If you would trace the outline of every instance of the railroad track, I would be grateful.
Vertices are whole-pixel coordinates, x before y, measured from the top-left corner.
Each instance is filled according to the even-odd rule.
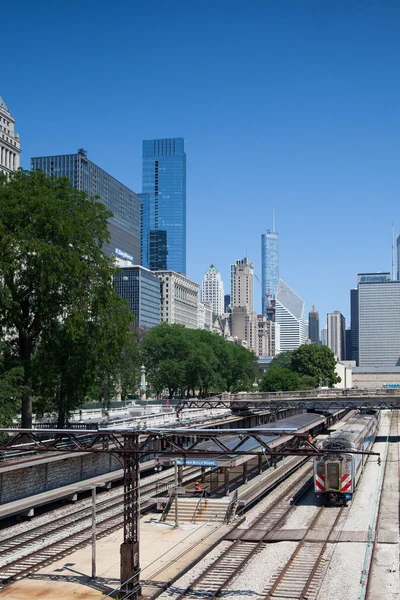
[[[283,568],[275,575],[273,584],[265,594],[263,600],[306,600],[310,600],[316,597],[323,575],[323,561],[329,537],[337,525],[344,511],[344,507],[327,508],[322,505],[308,528],[307,536],[312,538],[312,532],[323,531],[325,540],[321,542],[302,540],[297,547]]]
[[[197,600],[201,598],[211,600],[217,597],[220,593],[245,566],[249,561],[263,546],[266,538],[272,530],[277,529],[283,524],[294,509],[290,502],[293,496],[293,488],[306,491],[311,483],[312,468],[310,464],[302,474],[296,477],[291,487],[280,494],[273,502],[252,524],[250,529],[263,529],[266,533],[259,542],[250,542],[239,540],[234,542],[193,581],[190,585],[176,596],[174,600]]]
[[[377,546],[377,537],[379,529],[382,506],[383,488],[385,481],[386,472],[389,456],[389,449],[386,454],[386,459],[383,467],[384,471],[382,477],[382,486],[380,494],[376,521],[374,531],[374,538],[372,542],[371,557],[370,555],[368,571],[365,586],[365,600],[373,600],[372,591],[372,584],[374,577],[374,565]],[[392,413],[392,417],[389,434],[398,436],[400,435],[399,418],[398,411]],[[398,468],[398,484],[400,490],[400,450],[399,443],[396,444]],[[361,576],[361,582],[363,580],[364,571]]]
[[[92,509],[91,498],[80,501],[68,509],[64,508],[53,511],[53,519],[45,524],[35,525],[33,520],[30,527],[19,533],[5,537],[6,529],[3,537],[0,541],[0,585],[19,578],[35,571],[90,543],[92,531]],[[98,538],[104,537],[119,528],[123,522],[123,514],[124,494],[117,488],[107,492],[103,492],[96,508],[96,529]],[[147,483],[144,479],[140,486],[142,506],[150,498],[174,485],[174,474],[165,473],[162,477]],[[185,469],[183,480],[188,481],[198,476],[199,472],[197,467]]]

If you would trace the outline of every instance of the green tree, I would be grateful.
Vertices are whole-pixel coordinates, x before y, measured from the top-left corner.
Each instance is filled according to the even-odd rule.
[[[299,376],[291,370],[284,368],[278,366],[278,367],[269,368],[264,374],[263,378],[260,385],[260,390],[264,392],[291,391],[296,391],[299,387]]]
[[[18,397],[23,379],[23,368],[15,365],[9,343],[2,342],[0,345],[0,427],[5,427],[10,425],[14,416],[20,408],[20,403]]]
[[[293,351],[289,350],[290,351],[285,351],[280,353],[275,357],[273,359],[270,364],[269,368],[273,368],[278,367],[286,369],[291,369],[292,367],[292,359]]]
[[[39,343],[44,334],[54,327],[57,321],[64,320],[72,313],[78,311],[88,315],[93,286],[110,285],[113,270],[111,262],[103,253],[102,246],[108,238],[107,220],[111,215],[103,205],[89,198],[85,193],[73,189],[68,178],[50,179],[40,172],[28,172],[22,170],[8,177],[0,176],[0,325],[7,335],[16,340],[20,364],[24,373],[21,387],[22,405],[22,427],[32,427],[33,359]]]
[[[335,373],[336,360],[332,351],[325,345],[320,346],[312,345],[303,345],[292,352],[292,361],[291,366],[292,370],[302,376],[306,375],[313,378],[315,382],[315,387],[321,381],[323,386],[327,382],[330,387],[341,381],[340,377]]]

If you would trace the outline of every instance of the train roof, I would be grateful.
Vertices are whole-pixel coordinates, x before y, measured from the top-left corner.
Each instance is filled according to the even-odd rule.
[[[342,428],[332,432],[328,438],[322,441],[321,446],[324,449],[355,449],[363,436],[366,429],[372,420],[376,419],[376,414],[370,414],[368,415],[358,415],[350,419]]]

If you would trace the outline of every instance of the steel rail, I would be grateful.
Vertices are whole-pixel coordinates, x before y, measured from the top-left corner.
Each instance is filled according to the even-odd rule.
[[[221,592],[262,546],[270,532],[279,527],[280,525],[294,509],[294,506],[289,504],[285,508],[283,513],[276,518],[271,529],[268,529],[260,541],[255,543],[251,548],[248,548],[249,552],[244,551],[244,555],[240,556],[245,544],[249,544],[241,540],[237,540],[230,546],[189,585],[183,592],[176,596],[175,600],[181,600],[185,598],[194,597],[200,593],[194,590],[195,586],[202,582],[208,575],[217,569],[219,570],[224,559],[228,558],[234,561],[234,555],[237,550],[239,554],[239,562],[217,587],[213,590],[208,590],[208,595],[202,594],[202,597],[212,600]],[[312,472],[312,466],[294,481],[289,489],[282,492],[273,502],[256,520],[250,527],[250,530],[255,529],[267,519],[269,514],[274,510],[281,505],[286,497],[288,501],[293,495],[293,488],[297,487],[300,489],[304,487],[304,493],[306,489],[303,485],[308,481],[311,486],[310,476]]]

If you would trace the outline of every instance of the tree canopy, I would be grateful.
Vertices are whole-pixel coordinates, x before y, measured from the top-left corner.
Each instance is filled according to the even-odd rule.
[[[197,393],[203,396],[211,392],[236,391],[251,389],[256,376],[256,371],[257,360],[254,354],[241,346],[234,344],[213,333],[203,330],[188,329],[181,325],[162,324],[150,330],[144,337],[141,345],[142,359],[147,369],[147,376],[157,394],[167,388],[170,398],[179,393],[183,395]]]
[[[23,375],[19,391],[21,397],[22,427],[32,427],[32,396],[35,391],[51,403],[57,396],[60,413],[82,400],[87,388],[96,386],[93,377],[109,382],[110,366],[120,356],[133,316],[114,291],[111,284],[114,268],[110,258],[105,255],[102,248],[109,235],[107,222],[111,214],[104,206],[84,193],[73,188],[68,178],[50,179],[41,172],[30,172],[21,170],[8,177],[0,176],[0,323],[2,339],[15,349],[16,367],[22,369]],[[63,402],[62,397],[70,399]]]

